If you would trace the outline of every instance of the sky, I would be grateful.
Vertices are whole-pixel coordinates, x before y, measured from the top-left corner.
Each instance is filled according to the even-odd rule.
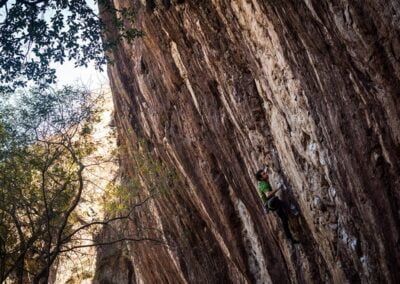
[[[57,85],[60,86],[71,84],[82,84],[86,86],[91,88],[98,89],[103,87],[108,84],[108,79],[107,75],[106,70],[102,72],[95,70],[94,65],[90,65],[87,67],[75,67],[73,62],[66,62],[62,65],[58,64],[55,65],[56,69],[57,79]],[[98,8],[95,0],[85,0],[91,8],[98,13]],[[106,66],[103,67],[106,69]]]
[[[58,64],[55,66],[56,70],[57,78],[57,85],[60,86],[72,84],[73,85],[77,83],[92,88],[98,89],[98,88],[108,84],[108,80],[106,71],[101,72],[95,69],[93,65],[89,65],[87,68],[83,67],[75,67],[73,62],[66,62],[62,65]]]

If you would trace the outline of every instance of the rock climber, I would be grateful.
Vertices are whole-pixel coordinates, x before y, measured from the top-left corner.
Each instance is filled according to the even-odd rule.
[[[288,211],[290,210],[293,215],[298,215],[298,211],[294,208],[290,208],[281,200],[275,194],[280,190],[278,189],[273,190],[269,182],[268,172],[268,168],[266,166],[264,169],[260,169],[255,175],[258,182],[258,187],[259,193],[263,203],[266,212],[270,211],[274,211],[282,221],[284,232],[287,238],[294,244],[300,243],[294,239],[289,228],[288,219]]]

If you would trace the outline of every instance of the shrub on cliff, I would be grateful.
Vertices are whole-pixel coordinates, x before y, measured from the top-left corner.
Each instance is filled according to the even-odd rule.
[[[172,190],[176,189],[179,178],[175,170],[164,163],[151,151],[146,146],[145,141],[139,139],[134,150],[131,144],[129,151],[126,147],[120,146],[116,154],[121,160],[128,155],[124,154],[128,151],[133,155],[129,162],[133,167],[129,172],[135,172],[133,176],[124,178],[120,183],[110,183],[105,190],[103,197],[103,207],[107,213],[114,215],[128,212],[131,208],[131,202],[136,199],[140,201],[141,197],[146,196],[150,196],[156,198],[168,194]]]

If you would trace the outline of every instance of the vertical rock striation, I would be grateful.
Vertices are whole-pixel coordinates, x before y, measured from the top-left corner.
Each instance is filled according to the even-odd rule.
[[[123,152],[122,165],[127,178],[136,175],[134,154],[138,149],[138,141],[146,141],[148,147],[164,164],[174,168],[179,176],[166,194],[160,194],[135,214],[137,226],[121,224],[120,229],[136,231],[138,226],[158,228],[158,236],[169,243],[168,247],[142,242],[103,248],[98,257],[116,265],[111,269],[97,269],[97,279],[109,284],[118,279],[148,283],[219,283],[229,281],[236,283],[396,283],[400,282],[399,200],[400,176],[400,3],[395,0],[340,1],[294,0],[277,1],[247,0],[157,0],[138,1],[114,0],[115,7],[133,7],[137,12],[136,26],[146,34],[133,44],[120,43],[110,55],[116,62],[108,67],[116,110],[116,123]],[[253,173],[264,164],[270,165],[272,187],[282,189],[282,198],[299,205],[301,216],[296,220],[291,220],[292,227],[302,244],[293,247],[283,238],[281,224],[274,214],[264,215],[255,186]],[[107,20],[112,16],[103,10],[103,18]],[[113,37],[110,29],[106,36]]]

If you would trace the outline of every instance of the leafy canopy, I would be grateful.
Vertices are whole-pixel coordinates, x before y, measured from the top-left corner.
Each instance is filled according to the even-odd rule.
[[[135,15],[131,9],[115,9],[108,0],[99,0],[102,7],[115,15],[114,20],[109,23],[110,27],[118,31],[115,39],[102,42],[102,34],[107,28],[98,15],[95,6],[99,3],[85,0],[0,0],[0,90],[8,90],[18,87],[24,87],[30,81],[36,82],[41,86],[54,83],[56,79],[54,63],[62,63],[66,60],[74,61],[76,66],[86,66],[93,61],[99,70],[106,61],[103,50],[113,47],[121,38],[130,41],[142,34],[131,26]]]
[[[35,282],[48,277],[49,269],[61,250],[71,242],[74,228],[71,220],[72,214],[80,201],[85,182],[84,174],[88,157],[96,149],[90,135],[93,124],[97,119],[99,112],[98,103],[87,91],[77,88],[66,88],[56,91],[52,90],[42,91],[36,89],[26,93],[20,93],[18,98],[14,98],[8,103],[1,101],[0,106],[0,266],[0,283],[10,276],[21,280],[27,274]]]

